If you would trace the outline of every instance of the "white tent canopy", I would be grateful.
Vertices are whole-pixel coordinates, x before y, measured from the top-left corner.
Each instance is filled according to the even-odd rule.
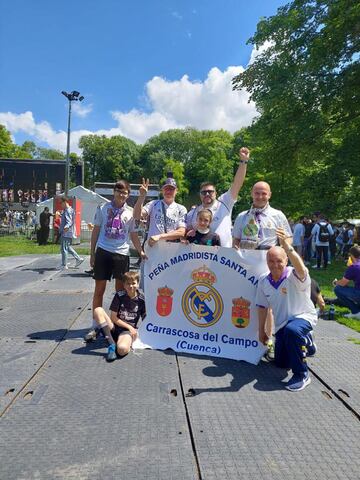
[[[68,195],[70,197],[75,197],[82,202],[82,213],[81,218],[82,222],[89,223],[93,223],[94,217],[96,210],[97,206],[106,203],[110,201],[98,194],[80,185],[69,190]],[[50,212],[53,213],[53,198],[52,198],[37,204],[36,209],[36,214],[39,219],[40,213],[45,209],[43,208],[48,207]]]

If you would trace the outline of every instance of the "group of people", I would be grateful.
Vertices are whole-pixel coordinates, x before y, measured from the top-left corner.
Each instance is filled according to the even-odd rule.
[[[319,297],[319,290],[312,288],[311,279],[303,259],[303,251],[299,251],[298,245],[293,246],[293,234],[286,216],[280,211],[270,206],[271,189],[268,183],[261,181],[254,184],[251,191],[252,206],[238,215],[232,228],[232,210],[244,181],[250,156],[249,150],[243,146],[239,153],[239,164],[229,191],[217,196],[216,186],[211,181],[200,184],[200,203],[189,211],[182,205],[176,202],[177,186],[174,178],[167,178],[161,188],[162,198],[145,203],[150,180],[143,179],[136,204],[132,210],[126,203],[130,193],[130,184],[124,180],[117,181],[114,187],[114,196],[111,202],[98,206],[92,231],[90,264],[94,271],[95,286],[93,298],[93,328],[84,336],[87,342],[94,341],[101,332],[109,343],[107,360],[112,361],[127,354],[137,336],[138,321],[145,318],[146,312],[144,295],[139,288],[140,277],[138,272],[130,271],[130,239],[143,262],[147,259],[138,235],[137,226],[141,221],[148,224],[148,247],[165,242],[181,242],[240,249],[252,249],[267,250],[266,260],[269,273],[261,276],[258,283],[256,299],[259,322],[259,339],[264,345],[268,344],[271,334],[275,332],[275,362],[278,366],[292,369],[293,376],[285,386],[289,391],[301,391],[311,382],[306,361],[307,357],[315,354],[316,350],[312,332],[318,318],[315,305]],[[71,247],[74,224],[74,212],[64,197],[61,224],[62,268],[66,268],[67,253],[74,255],[77,266],[83,261]],[[360,260],[360,248],[358,253],[350,249],[355,265],[349,274],[345,274],[347,281],[338,280],[335,289],[341,295],[340,288],[347,288],[347,282],[356,279],[360,288],[360,272],[356,263]],[[109,314],[103,309],[103,299],[107,282],[114,277],[116,293],[111,304]],[[321,219],[311,228],[319,241],[323,243]]]
[[[8,226],[13,228],[18,227],[24,227],[28,228],[36,226],[36,217],[35,212],[30,210],[26,211],[12,210],[5,208],[0,211],[0,222],[2,226]]]
[[[132,211],[125,203],[130,193],[130,186],[124,179],[115,183],[113,201],[97,208],[91,240],[91,266],[94,270],[95,288],[93,298],[93,328],[85,337],[85,341],[92,341],[102,332],[109,344],[107,360],[111,361],[128,353],[137,335],[137,322],[146,315],[144,296],[139,289],[139,273],[129,271],[129,242],[130,238],[142,261],[146,261],[146,256],[139,238],[136,225],[143,220],[148,224],[148,247],[165,242],[181,241],[202,245],[234,248],[267,250],[267,265],[270,272],[259,279],[256,301],[259,315],[259,339],[265,346],[271,335],[268,324],[272,321],[276,339],[275,348],[275,364],[292,369],[293,376],[286,385],[287,390],[299,391],[311,383],[305,357],[315,354],[316,348],[311,334],[317,321],[317,313],[310,297],[311,279],[302,259],[292,246],[292,231],[284,213],[270,206],[271,192],[269,184],[262,181],[255,183],[251,190],[252,206],[237,216],[233,230],[231,218],[232,210],[244,181],[250,156],[249,150],[243,146],[239,153],[239,164],[232,184],[228,191],[218,196],[215,185],[211,182],[205,182],[200,185],[200,203],[188,212],[184,206],[176,202],[177,186],[175,179],[167,178],[161,188],[162,199],[145,203],[149,182],[144,178],[139,190],[139,197]],[[107,283],[111,278],[115,278],[116,293],[108,315],[103,307],[103,299]],[[289,258],[292,266],[288,266]]]
[[[293,245],[296,250],[305,260],[305,264],[309,265],[313,258],[316,258],[316,264],[313,268],[326,268],[331,259],[339,257],[346,259],[348,258],[350,248],[353,246],[356,234],[354,226],[347,222],[338,224],[331,222],[322,214],[316,214],[311,218],[306,216],[300,217],[294,226],[293,231]]]

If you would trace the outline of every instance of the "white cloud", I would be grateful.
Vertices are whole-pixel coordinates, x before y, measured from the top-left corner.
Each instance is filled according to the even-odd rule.
[[[250,59],[248,65],[250,65],[255,61],[256,57],[262,54],[263,53],[272,46],[274,45],[274,42],[266,40],[263,44],[258,47],[260,48],[253,48]]]
[[[61,130],[57,132],[53,129],[49,123],[45,121],[36,123],[34,118],[32,112],[28,111],[20,114],[15,114],[10,112],[4,113],[0,113],[0,124],[4,125],[13,135],[19,132],[24,133],[33,138],[37,141],[47,145],[52,148],[64,151],[66,150],[67,133]],[[80,130],[71,132],[71,151],[75,152],[79,152],[78,143],[82,135],[93,133],[85,130]]]
[[[158,111],[155,111],[149,114],[134,109],[127,113],[119,112],[112,112],[112,116],[118,123],[119,130],[123,133],[120,134],[132,139],[138,143],[143,143],[148,138],[165,130],[168,130],[174,128],[181,128],[185,126],[172,119]]]
[[[128,112],[120,111],[109,112],[116,123],[112,129],[100,129],[96,131],[76,130],[71,132],[71,151],[79,152],[78,141],[82,135],[91,134],[105,135],[109,137],[116,135],[123,135],[139,143],[143,143],[150,137],[166,130],[174,128],[194,127],[200,129],[223,129],[233,132],[244,126],[248,126],[257,114],[254,103],[248,101],[250,97],[245,90],[233,91],[231,82],[233,77],[245,70],[240,66],[230,66],[224,72],[214,66],[208,73],[207,78],[203,81],[191,81],[188,75],[184,75],[180,80],[168,80],[159,76],[153,77],[146,85],[146,101],[150,111],[149,113],[134,108]],[[55,131],[49,123],[45,121],[36,122],[32,112],[19,113],[0,113],[0,124],[4,124],[13,135],[21,131],[38,142],[42,142],[50,147],[65,151],[66,147],[66,130]],[[81,116],[86,116],[92,109],[92,105],[80,108],[76,113]],[[253,53],[251,59],[255,58]]]
[[[73,102],[72,110],[75,115],[81,118],[85,118],[86,117],[91,113],[93,109],[93,105],[92,104],[84,105],[80,103],[76,102],[74,104]]]
[[[171,14],[173,17],[179,20],[182,20],[183,18],[183,17],[180,13],[176,11],[172,11]]]

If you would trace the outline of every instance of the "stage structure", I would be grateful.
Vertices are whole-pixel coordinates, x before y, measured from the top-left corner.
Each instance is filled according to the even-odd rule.
[[[39,160],[29,159],[0,159],[0,202],[4,205],[20,204],[25,207],[41,202],[60,194],[63,190],[65,182],[66,160],[59,160],[43,159]]]

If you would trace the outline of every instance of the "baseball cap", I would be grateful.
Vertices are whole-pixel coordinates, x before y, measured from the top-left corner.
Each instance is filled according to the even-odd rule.
[[[162,187],[163,188],[167,186],[174,187],[172,188],[177,188],[177,186],[176,182],[174,178],[167,178],[163,184]]]

